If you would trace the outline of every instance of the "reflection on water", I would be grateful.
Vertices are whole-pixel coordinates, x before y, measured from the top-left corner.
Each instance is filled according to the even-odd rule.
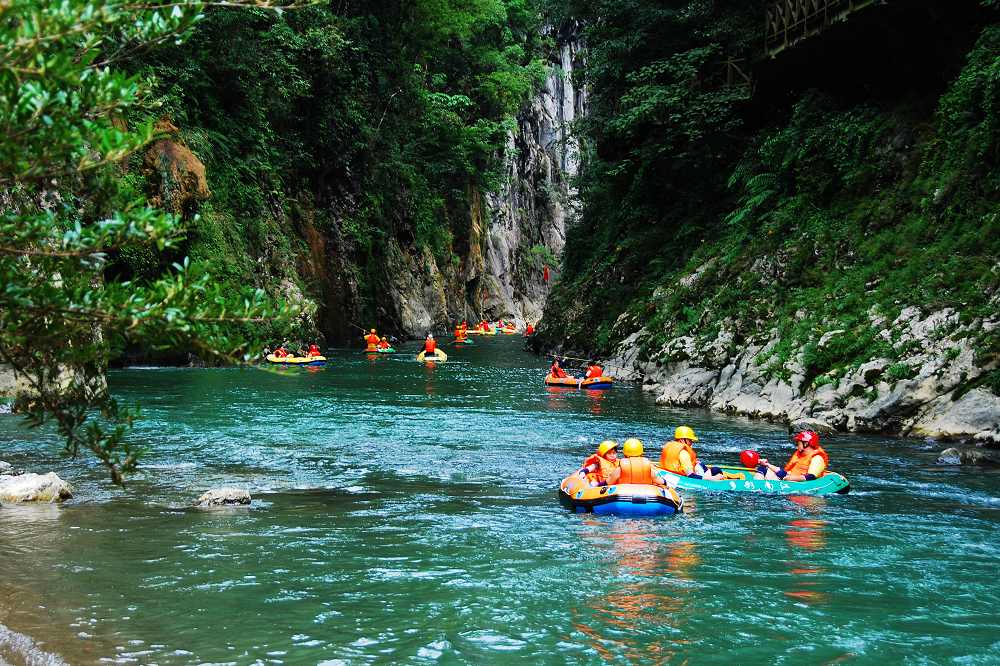
[[[609,552],[610,556],[604,569],[594,572],[593,584],[604,593],[589,597],[582,609],[573,609],[575,629],[587,638],[592,649],[605,661],[643,662],[649,660],[660,661],[676,654],[678,645],[685,645],[690,641],[683,637],[688,598],[695,589],[693,574],[700,561],[696,545],[690,541],[668,542],[656,528],[656,521],[644,520],[600,521],[592,518],[582,521],[587,530],[583,535],[584,542]]]
[[[827,521],[819,518],[794,518],[789,521],[785,536],[790,549],[791,558],[785,561],[793,580],[793,589],[785,590],[785,595],[809,604],[818,604],[827,601],[827,594],[818,589],[826,572],[825,568],[815,564],[816,557],[826,546],[826,532]],[[821,515],[827,506],[827,501],[824,497],[794,496],[789,498],[797,515],[803,511],[812,515]]]

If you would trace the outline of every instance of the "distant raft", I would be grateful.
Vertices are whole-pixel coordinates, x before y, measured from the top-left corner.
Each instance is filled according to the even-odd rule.
[[[490,330],[484,331],[477,329],[469,329],[466,334],[473,335],[497,335],[498,333],[495,328],[491,328]]]
[[[613,377],[604,376],[588,379],[581,380],[573,377],[556,377],[549,373],[545,378],[545,384],[549,386],[586,389],[591,390],[604,390],[612,388],[613,382]]]
[[[680,475],[654,467],[654,473],[666,479],[668,483],[684,490],[695,490],[715,492],[737,492],[780,495],[812,495],[845,494],[850,491],[850,483],[843,475],[829,471],[812,481],[793,481],[754,479],[754,470],[741,467],[719,466],[728,478],[720,480],[707,480]]]
[[[270,354],[265,358],[269,363],[281,365],[308,366],[312,366],[325,365],[327,359],[323,356],[297,357],[294,356],[280,357]]]
[[[517,332],[516,328],[510,327],[506,327],[499,330],[501,331],[505,334],[510,335],[515,335]]]
[[[440,349],[436,349],[434,353],[429,354],[425,351],[421,351],[416,357],[417,362],[434,361],[447,361],[448,357],[444,351]]]
[[[628,516],[649,516],[670,515],[681,511],[683,507],[683,500],[673,488],[647,484],[622,484],[598,487],[593,487],[584,479],[575,473],[562,480],[559,490],[560,502],[578,513],[591,512],[597,514]]]

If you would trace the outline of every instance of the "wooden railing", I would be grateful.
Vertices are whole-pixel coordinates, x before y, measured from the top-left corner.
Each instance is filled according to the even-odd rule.
[[[885,0],[776,0],[767,7],[765,34],[765,50],[767,55],[772,57],[803,40],[821,32],[835,22],[844,20],[852,13],[875,4],[884,4]]]

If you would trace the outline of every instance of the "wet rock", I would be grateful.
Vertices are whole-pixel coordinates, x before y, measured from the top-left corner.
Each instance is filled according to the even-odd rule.
[[[229,487],[224,487],[210,490],[201,495],[196,501],[195,506],[204,507],[250,505],[252,500],[250,493],[245,489]]]
[[[0,461],[0,476],[14,475],[13,465],[4,461]]]
[[[799,432],[809,430],[813,431],[821,435],[827,435],[835,433],[835,428],[829,423],[820,419],[810,418],[800,418],[791,422],[789,426],[793,432]]]
[[[971,434],[982,440],[992,440],[991,433],[996,433],[1000,438],[1000,398],[985,389],[973,389],[954,401],[950,395],[942,396],[931,402],[929,406],[914,425],[909,434],[939,438],[954,438],[963,437]]]
[[[15,476],[0,476],[0,502],[11,503],[36,502],[50,503],[59,502],[73,497],[71,485],[52,472],[44,474],[27,473]]]
[[[939,455],[937,462],[941,464],[959,464],[981,466],[1000,466],[1000,450],[992,450],[987,448],[963,446],[964,447],[954,447],[946,449]]]
[[[169,119],[161,119],[156,126],[157,131],[169,136],[153,143],[145,154],[143,166],[144,174],[154,188],[154,192],[150,199],[150,204],[163,208],[180,216],[190,217],[195,212],[197,205],[211,196],[205,172],[205,166],[183,142],[178,138],[179,130]]]

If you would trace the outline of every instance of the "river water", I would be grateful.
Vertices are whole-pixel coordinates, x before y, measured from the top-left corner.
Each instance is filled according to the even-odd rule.
[[[144,416],[130,436],[147,447],[141,471],[120,491],[90,459],[65,460],[51,434],[22,430],[16,417],[0,416],[0,459],[39,471],[55,469],[75,485],[78,498],[62,506],[0,508],[0,625],[0,649],[12,632],[35,639],[25,658],[7,640],[7,660],[41,663],[43,650],[73,664],[120,663],[342,664],[395,663],[1000,663],[1000,474],[935,465],[937,446],[919,442],[840,436],[828,442],[834,467],[852,480],[852,494],[825,498],[687,495],[688,512],[672,518],[628,519],[571,514],[557,502],[556,486],[604,437],[640,436],[653,453],[681,422],[697,429],[703,459],[735,463],[740,449],[756,448],[776,461],[791,451],[782,427],[701,412],[660,407],[634,386],[593,394],[542,387],[544,363],[521,350],[520,339],[480,339],[434,367],[417,364],[410,353],[372,359],[353,351],[332,352],[330,365],[321,369],[133,369],[111,373],[110,386],[122,400],[142,403]],[[202,491],[217,485],[247,486],[255,498],[251,508],[199,511],[188,507]]]

